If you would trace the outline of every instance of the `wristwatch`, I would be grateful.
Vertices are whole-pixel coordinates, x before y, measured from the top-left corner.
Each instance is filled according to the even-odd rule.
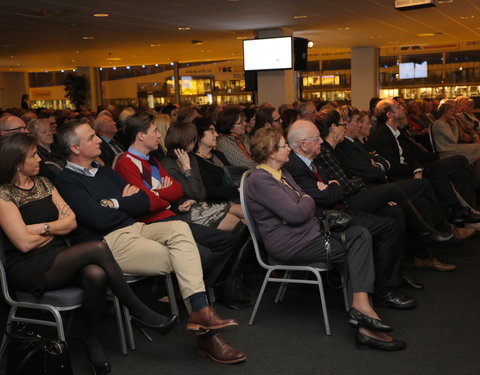
[[[103,199],[100,201],[100,205],[103,207],[110,207],[109,202],[108,204],[109,200],[110,199]]]
[[[50,235],[50,227],[48,223],[45,223],[44,226],[44,231],[43,235],[46,236]]]

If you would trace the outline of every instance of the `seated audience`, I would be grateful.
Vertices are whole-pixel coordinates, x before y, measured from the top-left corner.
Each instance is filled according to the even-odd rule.
[[[427,178],[431,184],[441,205],[450,212],[449,219],[452,223],[467,222],[480,222],[480,215],[475,214],[461,204],[452,186],[453,182],[458,192],[467,200],[464,190],[472,187],[472,175],[470,166],[464,157],[458,156],[438,160],[438,156],[426,150],[412,139],[406,130],[399,127],[404,123],[405,115],[403,109],[395,99],[382,99],[377,105],[376,109],[377,125],[368,140],[383,158],[384,157],[390,164],[390,168],[387,174],[388,179],[392,181],[409,178]]]
[[[38,154],[51,173],[51,176],[44,176],[53,179],[65,168],[66,161],[62,156],[57,154],[53,148],[54,140],[48,117],[43,119],[35,119],[30,121],[28,125],[30,133],[37,141],[37,150]]]
[[[210,202],[221,201],[238,201],[239,196],[238,185],[235,185],[226,169],[230,164],[223,153],[215,149],[217,142],[218,135],[213,124],[209,120],[198,118],[194,122],[197,128],[198,137],[197,146],[197,150],[195,156],[200,172],[201,178],[206,190],[206,201]]]
[[[7,272],[10,284],[15,289],[39,295],[46,291],[62,288],[76,284],[84,289],[84,298],[82,303],[87,323],[87,338],[86,347],[88,356],[95,373],[105,374],[110,372],[111,366],[102,348],[100,337],[106,300],[107,286],[132,313],[133,321],[164,334],[168,332],[175,324],[175,316],[167,318],[152,311],[135,296],[125,281],[122,272],[105,243],[98,241],[90,241],[70,247],[66,247],[63,237],[76,228],[77,224],[75,215],[49,180],[38,176],[40,158],[36,151],[36,142],[34,138],[22,133],[15,133],[0,138],[0,212],[0,226],[7,236],[6,253]]]
[[[177,277],[182,297],[186,300],[189,313],[187,329],[198,332],[237,326],[237,321],[230,319],[224,320],[218,317],[213,308],[208,306],[203,279],[200,255],[188,225],[180,221],[168,221],[146,224],[137,221],[133,218],[142,215],[150,209],[149,198],[146,192],[127,183],[111,169],[97,164],[94,160],[101,154],[100,145],[101,141],[89,125],[79,119],[66,124],[58,131],[59,148],[68,160],[66,167],[56,180],[57,187],[77,216],[78,226],[72,233],[73,239],[78,243],[94,240],[103,240],[109,247],[115,259],[124,273],[132,275],[156,275],[174,272]],[[198,347],[200,351],[219,363],[235,363],[246,360],[245,355],[232,347],[213,331],[199,337]]]
[[[168,130],[171,124],[169,115],[164,114],[160,114],[155,116],[155,124],[158,130],[160,136],[158,146],[156,150],[151,151],[150,155],[153,155],[156,159],[160,161],[164,158],[167,153],[167,150],[165,146],[165,138]]]
[[[250,155],[248,137],[246,134],[246,123],[245,116],[239,106],[229,106],[219,113],[217,120],[216,129],[220,135],[218,137],[217,150],[221,152],[225,157],[230,165],[242,167],[249,169],[254,167],[254,163]]]
[[[467,116],[465,116],[465,111],[468,111],[469,105],[469,98],[465,96],[459,96],[453,101],[455,104],[455,115],[456,123],[458,130],[458,144],[465,143],[473,143],[477,144],[480,143],[480,136],[474,127],[474,122]],[[440,103],[436,113],[441,106],[447,99],[443,99]]]
[[[267,128],[271,127],[279,129],[281,128],[281,119],[279,113],[273,108],[260,108],[256,113],[255,120],[255,124],[253,128],[249,134],[254,134],[258,130],[264,127]]]
[[[373,292],[373,287],[375,274],[371,246],[371,237],[366,229],[354,226],[345,230],[345,249],[335,233],[330,234],[330,255],[325,248],[325,235],[318,220],[315,216],[316,209],[314,200],[302,191],[288,172],[281,167],[289,160],[290,150],[280,131],[273,129],[261,129],[252,137],[251,144],[252,157],[258,165],[246,181],[245,188],[246,201],[269,256],[279,261],[291,264],[306,264],[318,262],[340,263],[346,260],[350,289],[353,295],[352,309],[348,313],[348,321],[358,328],[356,335],[357,347],[361,349],[400,350],[405,348],[405,343],[394,339],[385,333],[391,331],[391,327],[382,321],[369,303],[368,294]]]
[[[124,147],[114,139],[115,136],[118,130],[115,122],[112,117],[106,114],[98,116],[95,120],[93,124],[93,128],[98,137],[102,140],[101,146],[101,153],[100,158],[106,166],[111,167],[115,158],[119,155],[124,151]],[[105,110],[100,113],[110,112]]]
[[[174,219],[177,211],[182,219],[188,223],[194,239],[200,246],[200,253],[205,279],[208,286],[214,285],[231,255],[232,250],[231,235],[226,232],[217,230],[215,226],[210,227],[206,225],[195,223],[192,219],[191,213],[193,201],[184,199],[181,185],[166,172],[158,160],[148,154],[158,147],[159,132],[154,122],[155,117],[147,113],[133,115],[127,118],[125,128],[125,136],[130,145],[128,149],[118,160],[115,166],[115,171],[129,183],[144,191],[148,195],[150,207],[149,211],[138,217],[139,221],[149,223]]]
[[[168,131],[165,143],[168,150],[167,155],[161,162],[166,171],[177,181],[181,184],[185,198],[193,202],[190,211],[190,219],[194,222],[215,227],[222,230],[232,231],[240,222],[243,217],[240,205],[228,201],[220,202],[206,202],[207,195],[207,191],[203,183],[198,162],[193,153],[198,138],[197,127],[193,124],[174,125]],[[210,123],[210,131],[216,131],[212,123]],[[200,121],[207,122],[211,120],[204,119]]]

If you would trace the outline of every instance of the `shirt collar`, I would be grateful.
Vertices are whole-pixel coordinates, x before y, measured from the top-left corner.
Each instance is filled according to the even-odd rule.
[[[112,139],[104,136],[100,136],[100,138],[108,144],[108,142],[109,144],[111,140]]]
[[[392,133],[395,137],[396,138],[398,138],[399,134],[400,136],[400,131],[397,129],[393,129],[390,125],[386,124],[388,128]]]
[[[311,169],[311,165],[313,162],[313,160],[311,160],[302,155],[301,155],[296,152],[294,152],[300,159],[301,160],[307,165],[307,167]]]
[[[272,175],[276,180],[281,181],[282,175],[282,171],[280,170],[276,170],[264,163],[257,165],[257,169],[263,169]]]
[[[138,158],[143,160],[147,160],[148,161],[150,157],[148,156],[150,155],[145,155],[141,153],[135,149],[131,146],[128,148],[128,152],[132,154]]]
[[[90,170],[89,168],[85,168],[69,161],[68,160],[65,168],[69,169],[73,171],[89,177],[95,177],[96,173],[98,172],[100,164],[95,161],[92,162]]]
[[[356,141],[352,138],[347,136],[344,136],[344,139],[346,139],[352,142]]]

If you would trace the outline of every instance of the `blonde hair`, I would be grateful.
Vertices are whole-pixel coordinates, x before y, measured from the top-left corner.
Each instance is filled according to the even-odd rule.
[[[168,130],[170,126],[170,116],[166,114],[158,114],[155,119],[154,123],[158,130],[161,136],[160,140],[159,145],[165,154],[167,153],[167,149],[165,146],[165,138]]]

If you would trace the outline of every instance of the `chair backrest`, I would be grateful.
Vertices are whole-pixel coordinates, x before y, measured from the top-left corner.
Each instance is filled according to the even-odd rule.
[[[433,124],[429,124],[429,129],[428,127],[429,133],[429,138],[432,149],[433,152],[436,153],[436,149],[435,144],[433,132]]]
[[[246,224],[249,230],[252,241],[254,245],[255,252],[257,260],[262,267],[268,269],[272,267],[269,264],[263,260],[261,250],[260,248],[261,238],[259,233],[255,222],[249,210],[245,193],[245,187],[248,183],[248,178],[252,171],[253,170],[248,170],[243,173],[241,180],[240,187],[240,199],[242,210]]]
[[[112,164],[111,168],[114,169],[117,163],[121,156],[122,157],[124,153],[124,152],[117,154],[114,159],[112,163]]]
[[[2,294],[7,303],[11,305],[15,302],[10,295],[7,279],[6,268],[5,237],[3,230],[0,230],[0,279]]]

